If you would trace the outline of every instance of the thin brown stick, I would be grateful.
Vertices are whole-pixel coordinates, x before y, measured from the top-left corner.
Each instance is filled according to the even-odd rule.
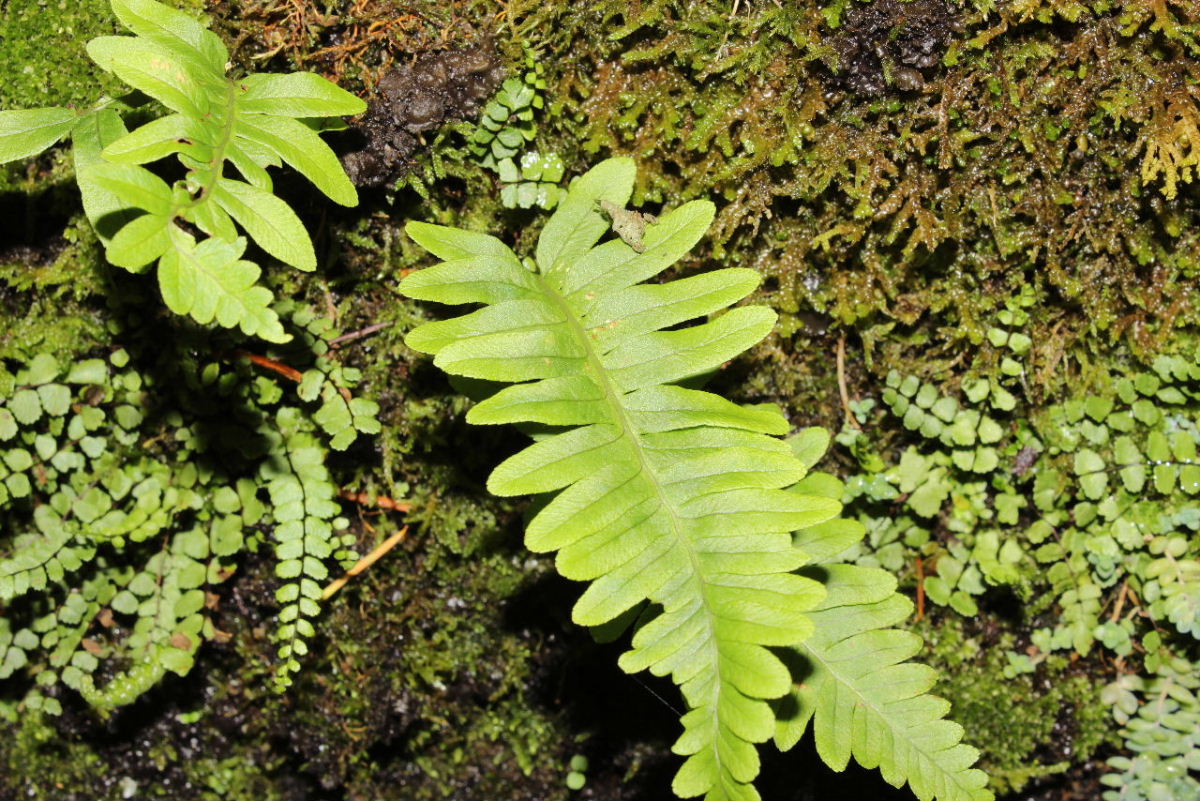
[[[915,621],[923,620],[925,609],[924,570],[923,557],[917,556],[915,565],[916,577],[916,616]]]
[[[1129,618],[1141,613],[1148,617],[1141,608],[1141,601],[1136,591],[1126,582],[1126,595],[1129,601],[1130,609],[1128,613],[1124,617]]]
[[[836,353],[836,366],[839,391],[847,424],[855,428],[861,429],[851,410],[845,372],[845,333],[839,336]]]
[[[329,341],[329,345],[333,348],[337,348],[346,343],[365,337],[392,326],[394,322],[384,322],[371,325],[359,330],[341,335]]]
[[[408,533],[409,527],[405,526],[380,544],[369,553],[363,557],[342,576],[326,587],[322,594],[322,601],[327,600],[335,594],[348,583],[351,578],[363,572],[404,539]]]
[[[383,509],[404,512],[409,512],[413,506],[409,503],[395,500],[386,496],[379,496],[372,499],[368,493],[362,492],[358,493],[348,490],[343,490],[338,494],[342,499],[365,506],[373,506]]]
[[[289,366],[263,356],[240,350],[235,351],[236,355],[243,356],[258,366],[271,370],[295,382],[299,383],[303,379],[303,374],[298,370]]]
[[[1112,613],[1110,618],[1111,622],[1115,623],[1119,620],[1129,591],[1128,580],[1126,579],[1122,584]]]

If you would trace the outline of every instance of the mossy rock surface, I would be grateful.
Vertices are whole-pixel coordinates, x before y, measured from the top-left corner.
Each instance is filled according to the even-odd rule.
[[[842,426],[844,401],[877,395],[890,368],[956,389],[966,376],[997,375],[1004,354],[986,335],[1011,297],[1032,292],[1025,390],[1046,403],[1183,348],[1199,321],[1194,291],[1200,272],[1198,51],[1193,22],[1177,14],[1164,22],[1145,4],[898,2],[617,2],[269,3],[246,0],[205,6],[239,66],[276,71],[311,68],[369,96],[391,63],[488,41],[511,73],[533,52],[549,82],[536,144],[563,157],[571,177],[607,155],[631,155],[639,164],[635,202],[653,211],[701,196],[718,202],[717,224],[679,271],[750,265],[765,275],[760,298],[781,313],[781,324],[764,344],[715,378],[712,386],[742,402],[780,402],[796,425]],[[273,290],[334,314],[347,332],[385,322],[391,327],[344,348],[344,361],[364,371],[363,394],[380,402],[384,434],[330,464],[342,487],[411,501],[407,519],[348,504],[353,530],[367,548],[407,521],[410,538],[331,602],[299,683],[282,698],[266,691],[274,604],[270,560],[258,556],[220,593],[218,618],[230,641],[206,647],[192,676],[169,681],[107,722],[65,697],[63,717],[22,716],[0,744],[0,795],[23,797],[315,798],[320,797],[658,797],[668,788],[675,721],[668,687],[627,678],[615,667],[616,646],[599,646],[568,622],[575,588],[519,546],[524,505],[490,499],[483,487],[488,470],[522,443],[518,435],[467,430],[464,400],[402,342],[404,332],[433,312],[394,293],[402,272],[427,263],[400,230],[404,220],[423,219],[492,232],[521,248],[533,241],[545,215],[502,206],[497,179],[467,156],[463,131],[427,132],[400,187],[366,190],[358,210],[322,207],[303,184],[283,177],[277,188],[316,234],[326,266],[310,278],[265,271]],[[1000,641],[948,616],[932,634],[931,662],[952,675],[941,688],[1005,789],[1071,799],[1093,793],[1103,731],[1096,689],[1111,677],[1099,663],[1046,666],[1037,674],[1004,680]],[[22,223],[0,235],[0,359],[37,345],[62,355],[106,347],[107,296],[148,287],[147,278],[113,274],[81,216],[62,150],[0,171],[0,213]],[[0,15],[0,108],[87,103],[119,88],[84,57],[83,42],[117,30],[106,1],[11,0]],[[820,798],[835,779],[789,757],[768,759],[762,789],[767,797]],[[564,783],[574,753],[591,757],[587,785],[575,794]],[[875,417],[884,451],[905,434],[899,422]],[[998,729],[989,714],[1003,704],[1029,713]],[[985,610],[986,626],[1019,631],[1024,624]],[[886,797],[873,775],[852,774],[868,797]],[[854,458],[836,449],[826,469],[853,473]],[[168,314],[151,300],[144,314]]]

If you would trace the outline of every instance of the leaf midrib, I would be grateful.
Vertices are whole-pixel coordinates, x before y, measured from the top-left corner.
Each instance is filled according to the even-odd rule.
[[[197,194],[172,210],[172,219],[181,216],[186,208],[195,206],[209,201],[218,182],[222,177],[227,150],[233,141],[235,124],[237,117],[237,85],[226,78],[226,113],[217,139],[213,145],[213,156],[205,165],[208,173]],[[189,177],[199,171],[190,169]]]
[[[717,733],[712,740],[713,761],[720,772],[725,772],[718,745],[720,739],[719,698],[723,684],[720,673],[721,665],[715,621],[720,617],[714,610],[708,595],[708,583],[704,577],[699,558],[692,544],[684,531],[681,516],[675,508],[647,457],[647,450],[628,412],[621,402],[623,393],[613,384],[587,330],[565,297],[541,274],[534,274],[542,290],[562,312],[568,327],[585,353],[585,369],[600,388],[603,396],[624,437],[630,442],[639,462],[641,473],[647,477],[662,508],[667,511],[676,540],[683,548],[691,563],[694,580],[700,584],[699,592],[706,617],[707,640],[710,660],[716,675],[712,691],[713,731]]]

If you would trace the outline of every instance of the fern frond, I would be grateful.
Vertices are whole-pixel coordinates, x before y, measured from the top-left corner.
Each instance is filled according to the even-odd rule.
[[[826,567],[827,599],[820,609],[811,614],[817,633],[794,649],[804,661],[802,684],[793,691],[797,716],[781,721],[776,740],[781,750],[792,747],[812,721],[818,753],[835,771],[844,769],[852,756],[865,768],[878,768],[886,781],[898,787],[908,782],[919,799],[944,801],[992,799],[983,771],[969,768],[979,758],[977,750],[960,742],[964,730],[957,724],[944,719],[950,703],[928,693],[936,679],[936,672],[926,666],[906,661],[922,647],[919,635],[891,628],[912,614],[911,601],[893,592],[895,580],[885,571],[848,565]]]
[[[284,581],[276,591],[276,599],[281,605],[279,615],[280,626],[273,634],[279,645],[277,654],[281,662],[273,678],[277,690],[290,686],[292,675],[300,670],[300,660],[308,651],[307,641],[316,634],[312,622],[320,610],[322,583],[329,577],[325,561],[334,554],[338,541],[335,529],[340,508],[335,499],[336,489],[324,464],[324,452],[315,438],[304,430],[293,410],[284,409],[276,417],[278,442],[274,450],[283,457],[265,461],[260,471],[266,481],[276,523],[274,533],[277,577]]]
[[[117,611],[127,610],[138,615],[133,630],[125,642],[132,664],[100,688],[75,659],[63,672],[63,682],[76,688],[89,703],[98,708],[109,709],[130,703],[170,671],[182,676],[190,672],[202,635],[205,619],[201,612],[204,606],[209,543],[207,535],[199,528],[173,534],[169,547],[149,558],[144,571],[136,572],[126,587],[112,602]]]
[[[768,335],[775,314],[761,307],[737,307],[710,321],[673,330],[662,330],[718,312],[752,291],[759,279],[752,270],[732,268],[658,285],[641,285],[684,255],[708,228],[715,208],[705,200],[686,203],[646,228],[640,253],[619,239],[596,244],[609,226],[599,211],[600,200],[622,207],[630,197],[636,168],[630,159],[610,159],[575,180],[539,238],[535,263],[524,263],[495,237],[417,222],[406,228],[414,241],[446,261],[407,276],[400,289],[410,297],[452,304],[481,303],[485,307],[460,317],[421,325],[407,336],[410,347],[435,355],[435,364],[453,374],[513,384],[472,408],[467,419],[476,424],[533,423],[563,427],[497,466],[487,485],[498,495],[557,493],[529,523],[525,542],[535,552],[557,551],[557,567],[567,578],[592,582],[572,610],[575,622],[597,627],[647,600],[662,607],[658,616],[638,630],[619,664],[628,672],[647,669],[679,683],[688,707],[674,752],[687,758],[672,786],[681,797],[757,798],[751,783],[760,766],[754,744],[770,739],[776,724],[767,699],[783,696],[792,684],[786,666],[766,647],[798,644],[813,630],[807,614],[824,596],[819,582],[793,573],[806,559],[792,544],[789,532],[836,516],[841,506],[833,499],[783,490],[804,476],[805,467],[776,436],[787,432],[789,423],[775,408],[741,407],[718,396],[674,383],[713,370]]]
[[[888,571],[845,564],[825,564],[805,568],[804,572],[820,577],[828,593],[819,608],[810,613],[816,633],[787,652],[797,680],[788,698],[777,703],[778,719],[775,742],[782,751],[795,746],[811,723],[819,756],[834,770],[843,771],[852,757],[866,769],[878,768],[886,781],[898,787],[907,782],[921,801],[986,801],[992,798],[984,771],[972,768],[979,751],[961,742],[963,727],[944,719],[951,705],[928,692],[938,676],[931,667],[906,661],[917,653],[923,644],[919,635],[893,628],[912,613],[912,602],[896,592],[896,580]],[[861,524],[840,520],[796,533],[796,546],[827,563],[863,536]],[[831,491],[840,494],[841,484],[834,479]],[[825,476],[813,473],[809,481]]]
[[[178,274],[182,264],[201,268],[208,239],[197,244],[180,223],[189,223],[219,242],[236,247],[239,227],[268,254],[300,270],[315,270],[316,258],[310,238],[295,212],[273,193],[267,168],[287,162],[335,202],[354,206],[358,196],[332,150],[311,127],[298,119],[360,114],[366,107],[362,101],[315,74],[254,74],[235,81],[226,76],[227,52],[219,38],[190,16],[152,0],[112,0],[115,15],[135,36],[101,36],[88,43],[88,51],[97,64],[174,112],[128,132],[113,113],[100,109],[77,123],[61,120],[81,128],[86,158],[76,160],[87,212],[107,245],[107,258],[118,266],[137,271],[154,261]],[[275,315],[262,303],[265,291],[242,281],[250,272],[240,268],[236,288],[218,279],[183,282],[195,298],[175,294],[167,303],[176,312],[229,327],[240,325],[247,333],[277,342],[287,339]],[[184,179],[170,186],[140,165],[175,155],[187,171]],[[19,133],[15,145],[48,139],[58,128],[51,126]],[[226,163],[235,166],[244,181],[227,176]],[[124,219],[112,220],[112,211],[125,211]],[[4,135],[6,121],[0,119],[0,138]],[[7,149],[0,139],[0,157]]]
[[[260,272],[256,265],[241,258],[246,244],[242,237],[231,242],[214,237],[196,244],[193,237],[175,228],[170,235],[176,246],[162,255],[159,267],[159,285],[167,306],[177,313],[188,314],[201,323],[216,321],[227,327],[239,326],[248,335],[258,335],[273,342],[287,338],[277,316],[270,306],[273,297],[268,290],[255,284]],[[143,220],[152,220],[151,215],[147,215],[126,226],[112,241],[115,245],[122,235]]]

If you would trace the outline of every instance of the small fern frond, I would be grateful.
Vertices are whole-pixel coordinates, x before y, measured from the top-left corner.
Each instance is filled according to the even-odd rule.
[[[922,801],[980,801],[992,798],[984,772],[970,767],[978,759],[978,750],[961,743],[962,727],[945,719],[950,703],[928,693],[936,679],[936,672],[924,665],[906,661],[922,647],[919,635],[892,628],[911,614],[912,602],[893,592],[895,581],[886,571],[847,565],[825,567],[827,598],[819,610],[810,613],[817,632],[794,649],[803,659],[802,678],[792,697],[798,714],[782,721],[776,739],[781,750],[792,747],[812,721],[817,749],[823,760],[834,770],[843,770],[852,756],[862,767],[879,769],[884,779],[897,787],[907,783]]]
[[[254,285],[259,268],[239,258],[246,245],[239,229],[269,255],[302,271],[312,271],[318,266],[313,244],[300,218],[287,203],[273,194],[268,168],[287,163],[333,201],[352,207],[358,194],[331,148],[317,134],[325,119],[363,113],[366,103],[313,73],[254,74],[235,79],[226,76],[228,53],[221,39],[189,15],[154,0],[110,0],[116,17],[134,36],[100,36],[87,43],[88,54],[101,67],[172,112],[128,132],[118,110],[131,110],[125,100],[106,100],[86,113],[54,108],[0,111],[0,163],[29,156],[71,134],[75,142],[75,167],[86,213],[104,245],[110,263],[137,272],[158,261],[163,292],[173,311],[281,343],[288,338],[270,304],[269,292]],[[142,165],[176,155],[186,174],[170,185]],[[193,228],[210,237],[197,243]],[[228,173],[227,164],[237,169],[241,181]]]
[[[170,237],[175,243],[174,247],[162,254],[159,265],[159,284],[165,303],[174,312],[189,315],[201,323],[217,322],[226,327],[238,326],[248,335],[259,336],[270,341],[280,341],[287,338],[277,316],[270,306],[273,299],[269,290],[256,284],[260,271],[257,265],[241,258],[246,245],[245,239],[239,237],[231,242],[218,238],[209,238],[197,244],[192,236],[171,225]],[[153,215],[144,215],[125,227],[113,240],[113,245],[117,244],[122,235],[134,228],[142,221],[154,221]]]
[[[88,179],[108,183],[111,191],[148,214],[121,229],[109,245],[108,258],[119,266],[137,268],[170,251],[177,238],[169,235],[175,220],[186,220],[211,236],[231,242],[236,238],[235,221],[265,252],[298,269],[309,271],[316,268],[316,257],[305,228],[289,206],[271,193],[272,183],[265,167],[288,163],[334,201],[347,206],[357,203],[357,194],[330,147],[299,118],[361,113],[364,103],[315,74],[254,74],[233,82],[225,76],[227,53],[219,38],[189,16],[149,0],[114,0],[113,7],[122,23],[137,35],[100,37],[89,42],[88,51],[97,64],[174,111],[106,144],[102,162],[92,165]],[[138,165],[154,161],[176,154],[189,173],[175,192]],[[245,180],[225,177],[225,162],[233,163]],[[137,186],[155,183],[151,191],[137,191]]]
[[[784,695],[791,686],[788,670],[767,647],[797,644],[813,630],[806,613],[824,597],[820,583],[792,572],[806,561],[793,546],[789,532],[836,516],[841,505],[833,499],[782,490],[804,477],[805,467],[776,436],[788,432],[788,421],[773,407],[747,407],[674,383],[711,371],[768,335],[776,315],[762,307],[737,307],[705,323],[664,330],[718,312],[751,292],[759,280],[752,270],[732,268],[662,284],[641,285],[683,256],[707,230],[715,209],[708,201],[688,202],[646,227],[639,251],[619,239],[596,244],[609,227],[599,203],[623,207],[632,192],[635,168],[630,159],[609,159],[574,181],[537,242],[536,264],[524,262],[492,236],[416,222],[406,228],[413,240],[446,261],[407,276],[400,289],[410,297],[452,304],[486,304],[470,314],[417,327],[406,339],[411,348],[435,355],[435,364],[455,375],[513,384],[473,407],[466,419],[476,424],[533,423],[561,427],[496,467],[487,484],[498,495],[557,493],[528,524],[526,543],[535,552],[557,552],[557,568],[567,578],[592,582],[572,610],[575,622],[598,627],[648,600],[662,610],[639,630],[620,662],[622,669],[673,677],[687,702],[683,734],[672,750],[687,758],[672,786],[678,795],[750,800],[760,764],[754,744],[770,739],[776,723],[766,700]]]
[[[203,638],[206,573],[210,552],[207,531],[197,528],[172,535],[169,546],[149,558],[144,570],[133,574],[133,578],[111,602],[113,609],[137,615],[137,620],[125,644],[132,664],[98,688],[90,672],[96,668],[94,658],[79,666],[79,657],[72,654],[72,663],[63,670],[63,682],[78,690],[87,702],[100,709],[110,709],[130,703],[156,683],[169,671],[184,676],[191,670],[197,650]]]
[[[912,602],[896,592],[896,579],[885,570],[829,562],[863,537],[863,527],[855,521],[838,520],[797,532],[795,544],[818,562],[801,571],[823,582],[828,595],[811,616],[816,633],[785,652],[796,681],[790,695],[776,704],[778,721],[775,742],[782,751],[795,746],[811,723],[819,756],[834,770],[844,770],[852,757],[866,769],[878,768],[886,781],[898,787],[907,782],[921,801],[990,801],[986,773],[971,767],[979,757],[977,749],[962,743],[963,727],[946,719],[950,703],[928,692],[937,679],[936,670],[907,660],[919,651],[923,642],[917,634],[893,628],[912,614]],[[841,496],[842,484],[831,476],[815,472],[794,489]]]
[[[275,542],[276,576],[283,581],[275,593],[280,606],[279,625],[273,636],[279,645],[276,656],[281,660],[273,679],[277,691],[290,686],[293,674],[301,670],[300,658],[308,653],[307,641],[316,635],[312,620],[319,614],[322,586],[328,577],[327,559],[335,555],[339,542],[338,527],[345,527],[345,520],[337,517],[341,510],[335,498],[336,490],[324,463],[325,451],[294,410],[285,408],[276,417],[278,441],[273,449],[280,457],[264,461],[260,473],[266,481],[276,523],[273,536]]]

